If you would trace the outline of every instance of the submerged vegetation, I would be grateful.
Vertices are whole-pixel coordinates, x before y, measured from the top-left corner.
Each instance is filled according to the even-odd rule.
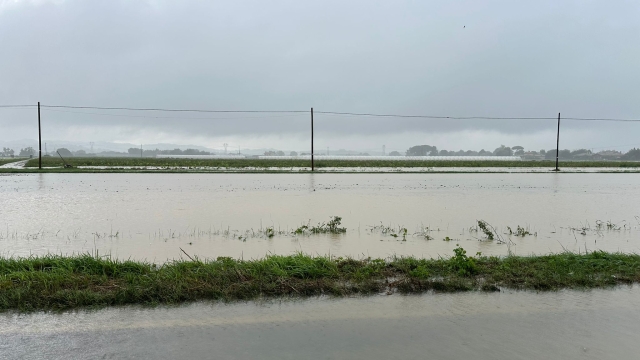
[[[315,234],[339,234],[346,233],[347,229],[343,227],[340,227],[342,218],[337,216],[333,216],[329,222],[325,223],[320,223],[316,226],[311,226],[310,223],[303,225],[292,231],[292,234],[296,235]]]
[[[160,265],[143,262],[124,261],[89,255],[66,257],[53,255],[41,257],[0,259],[0,310],[34,311],[131,304],[170,304],[207,299],[228,301],[272,297],[367,294],[420,293],[428,291],[449,292],[478,290],[485,291],[497,291],[503,288],[537,290],[555,290],[565,288],[595,288],[640,282],[640,255],[598,252],[584,254],[566,253],[531,257],[510,256],[506,257],[468,256],[463,248],[457,246],[451,258],[421,259],[410,257],[395,257],[387,259],[363,259],[316,257],[300,254],[289,256],[272,255],[258,260],[236,260],[226,257],[208,260],[175,261]]]
[[[134,167],[147,167],[170,168],[177,167],[196,168],[200,167],[227,168],[302,168],[310,167],[310,161],[302,159],[259,159],[255,158],[239,159],[182,159],[139,157],[71,157],[65,160],[74,167],[81,166]],[[315,159],[316,168],[331,167],[457,167],[517,167],[522,168],[533,167],[554,168],[556,162],[548,161],[522,161],[464,160],[460,161],[452,160],[427,161],[409,160],[327,160]],[[640,162],[626,161],[560,161],[560,167],[593,167],[616,168],[640,168]],[[57,157],[42,157],[42,167],[63,167],[64,163]],[[38,159],[30,159],[25,166],[29,168],[38,168]]]

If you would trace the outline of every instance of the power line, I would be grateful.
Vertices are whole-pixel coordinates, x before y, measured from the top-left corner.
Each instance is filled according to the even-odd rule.
[[[336,112],[328,111],[314,111],[320,114],[353,116],[376,117],[408,118],[440,119],[465,120],[557,120],[557,117],[499,117],[477,116],[469,116],[465,117],[455,116],[444,116],[422,115],[410,115],[388,114],[364,113]],[[630,122],[640,122],[640,119],[628,119],[606,118],[589,118],[565,117],[560,120],[587,121],[607,121]]]
[[[308,110],[215,110],[191,109],[142,108],[120,107],[73,106],[65,105],[41,105],[42,108],[55,109],[53,108],[76,109],[111,110],[132,111],[182,112],[211,113],[292,113],[299,114],[308,113]],[[339,112],[333,111],[315,111],[319,114],[348,116],[371,117],[400,118],[431,119],[472,120],[556,120],[556,117],[503,117],[481,116],[451,116],[417,115],[387,114],[369,113]],[[576,121],[594,121],[617,122],[640,122],[640,119],[599,118],[565,117],[561,120]],[[0,105],[0,108],[30,108],[38,105]],[[94,115],[133,117],[146,117],[148,116],[134,116],[90,113],[86,113]],[[163,118],[161,117],[148,117],[150,118]]]
[[[275,118],[292,117],[301,116],[297,114],[268,116],[253,116],[231,117],[222,118],[212,117],[185,117],[157,116],[136,115],[114,114],[103,113],[85,112],[73,111],[50,109],[46,109],[46,111],[66,113],[76,114],[91,115],[105,116],[114,117],[137,118],[164,119],[178,119],[189,120],[193,119],[216,120],[237,120],[252,119]]]
[[[561,118],[561,120],[565,120],[586,121],[604,121],[623,122],[640,122],[640,119],[626,119],[606,118],[573,118],[570,117],[566,118]]]
[[[104,107],[82,106],[53,105],[41,105],[41,107],[48,108],[57,108],[80,109],[110,110],[140,111],[176,112],[187,112],[210,113],[306,113],[309,111],[295,110],[213,110],[191,109],[176,109],[154,108],[139,108],[117,107]]]
[[[383,117],[406,118],[416,118],[439,119],[471,120],[541,120],[556,120],[556,117],[495,117],[473,116],[466,117],[448,116],[417,115],[409,115],[387,114],[363,113],[337,112],[329,111],[316,111],[316,113],[334,115],[360,116],[375,117]]]

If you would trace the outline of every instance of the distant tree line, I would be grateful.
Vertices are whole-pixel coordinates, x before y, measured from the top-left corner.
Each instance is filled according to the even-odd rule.
[[[425,145],[417,145],[409,148],[404,155],[409,156],[515,156],[520,156],[525,159],[541,159],[551,160],[556,158],[556,149],[533,151],[525,151],[524,147],[520,146],[514,146],[510,147],[503,145],[492,151],[487,151],[483,149],[479,151],[465,150],[456,151],[438,150],[435,146]],[[558,152],[559,159],[566,160],[640,160],[640,149],[634,148],[624,154],[622,152],[614,150],[604,150],[596,152],[586,149],[571,150],[565,149]],[[399,152],[395,151],[388,154],[392,156],[401,156]]]
[[[467,150],[452,151],[444,150],[438,150],[436,146],[424,145],[417,145],[409,148],[405,153],[406,156],[510,156],[514,155],[514,151],[515,149],[516,155],[524,149],[521,146],[507,147],[503,145],[491,152],[483,149],[479,151]],[[395,151],[388,154],[392,156],[400,156],[399,152]]]
[[[20,150],[17,156],[22,157],[28,157],[33,156],[37,153],[36,152],[32,147],[29,147],[21,149]],[[14,150],[9,148],[3,147],[1,152],[0,153],[0,157],[12,157],[16,156]]]

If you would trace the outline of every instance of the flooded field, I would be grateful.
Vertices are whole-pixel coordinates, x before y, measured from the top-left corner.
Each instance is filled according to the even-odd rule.
[[[149,174],[18,174],[0,176],[0,252],[5,256],[88,253],[160,262],[187,256],[251,258],[299,252],[322,255],[362,257],[386,257],[396,255],[423,257],[450,256],[459,244],[471,254],[542,254],[556,252],[594,250],[640,252],[640,185],[633,174]],[[636,285],[603,290],[545,292],[514,291],[408,295],[382,293],[365,297],[339,298],[275,299],[242,303],[199,302],[180,306],[150,308],[130,306],[91,310],[0,314],[0,357],[16,358],[159,358],[294,359],[476,358],[481,359],[609,359],[632,358],[640,349],[637,342],[640,290]],[[336,217],[341,217],[342,234],[310,234],[308,229],[296,234],[303,224],[312,227]],[[496,238],[489,240],[478,226],[478,219],[495,228]]]
[[[378,296],[359,298],[224,304],[198,303],[177,307],[142,308],[126,307],[64,313],[0,314],[0,357],[57,359],[80,358],[120,359],[137,358],[173,359],[178,358],[205,359],[387,359],[393,358],[414,359],[434,358],[441,359],[632,359],[640,350],[637,335],[640,331],[638,300],[640,290],[636,287],[625,287],[614,290],[570,291],[539,293],[523,292],[489,293],[429,294],[418,296]]]
[[[269,253],[288,254],[300,251],[311,254],[362,257],[384,257],[398,255],[425,257],[449,256],[458,243],[471,254],[507,254],[509,250],[518,255],[541,254],[566,250],[581,252],[599,249],[607,251],[640,252],[640,183],[634,174],[208,174],[9,174],[0,176],[0,253],[4,256],[24,256],[50,253],[63,254],[94,252],[118,257],[160,262],[185,257],[184,252],[202,258],[224,256],[239,258],[259,258]],[[301,226],[326,222],[338,215],[347,231],[343,234],[298,235],[291,233]],[[488,241],[476,224],[480,219],[496,228],[503,241]],[[517,236],[518,226],[522,228],[524,236]]]

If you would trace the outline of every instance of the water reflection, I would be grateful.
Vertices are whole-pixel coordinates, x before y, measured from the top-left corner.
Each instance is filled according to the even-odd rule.
[[[570,291],[540,293],[522,292],[493,293],[431,294],[416,296],[372,296],[363,298],[274,301],[226,304],[200,303],[181,306],[156,308],[122,307],[91,311],[82,310],[68,313],[0,314],[0,350],[17,358],[123,358],[140,357],[162,359],[178,358],[299,359],[422,359],[426,356],[441,359],[473,358],[478,359],[633,359],[640,350],[636,337],[640,330],[640,309],[636,306],[640,291],[637,287],[623,287],[615,290]]]

